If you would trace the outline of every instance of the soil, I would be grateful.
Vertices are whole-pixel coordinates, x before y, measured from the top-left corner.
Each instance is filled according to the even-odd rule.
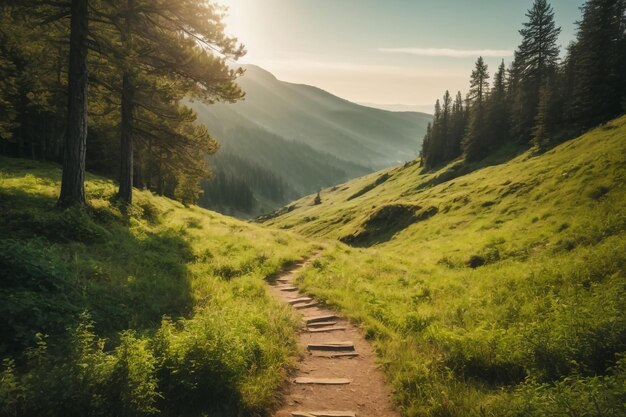
[[[295,277],[307,263],[301,263],[278,276],[270,286],[270,292],[279,300],[287,304],[292,302],[292,306],[303,318],[299,339],[300,351],[303,352],[283,396],[282,406],[274,413],[274,417],[290,417],[294,415],[318,416],[336,415],[340,417],[348,416],[367,417],[399,417],[399,413],[392,406],[392,390],[385,382],[384,375],[376,363],[375,353],[359,329],[330,308],[319,305],[300,309],[295,308],[312,302],[306,300],[293,304],[293,300],[306,296],[299,291],[280,291],[295,286]],[[307,327],[305,319],[318,316],[336,316],[325,320],[314,327]],[[317,349],[309,350],[308,345],[331,345]],[[350,349],[350,345],[343,342],[352,342],[354,349]],[[296,380],[310,383],[296,383]]]

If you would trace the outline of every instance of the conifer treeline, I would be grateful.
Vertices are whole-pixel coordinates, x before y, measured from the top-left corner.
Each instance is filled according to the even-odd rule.
[[[219,148],[205,127],[196,123],[196,113],[180,103],[185,97],[207,101],[235,101],[244,95],[234,81],[241,71],[230,69],[227,60],[235,61],[245,53],[243,47],[224,33],[223,17],[224,9],[213,2],[198,0],[5,0],[0,5],[0,151],[5,154],[65,163],[60,205],[84,203],[83,175],[85,168],[120,180],[119,199],[126,203],[132,203],[132,186],[148,188],[154,192],[187,202],[196,202],[200,193],[200,180],[209,176],[207,157]],[[66,184],[71,192],[64,196]]]
[[[287,203],[289,198],[295,198],[298,194],[289,187],[282,178],[276,175],[272,171],[229,152],[222,152],[213,159],[214,179],[206,180],[201,183],[203,193],[198,202],[202,207],[219,210],[230,209],[249,214],[255,212],[262,200],[272,202],[276,205],[281,205]]]
[[[490,85],[490,73],[482,57],[478,58],[471,75],[469,92],[464,101],[459,91],[453,103],[449,91],[436,103],[433,123],[429,125],[423,141],[421,156],[424,167],[429,170],[462,156],[467,162],[480,160],[507,143],[535,146],[540,149],[545,149],[623,113],[626,107],[626,0],[588,0],[582,8],[582,19],[578,24],[577,39],[568,47],[564,59],[559,62],[558,38],[561,30],[555,24],[553,9],[546,0],[535,0],[520,33],[522,40],[508,69],[502,61]]]

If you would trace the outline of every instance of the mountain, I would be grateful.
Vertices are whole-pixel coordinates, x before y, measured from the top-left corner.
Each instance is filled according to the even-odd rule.
[[[333,251],[327,251],[299,280],[307,294],[334,306],[357,322],[376,343],[389,381],[394,381],[399,406],[407,416],[548,416],[561,414],[565,403],[571,415],[623,416],[626,373],[626,115],[543,153],[532,150],[517,155],[510,149],[474,165],[464,165],[457,161],[436,171],[424,172],[417,162],[395,167],[321,191],[318,204],[315,194],[296,201],[263,223],[315,238],[340,239]]]
[[[231,159],[234,154],[239,159],[240,173],[244,176],[253,166],[256,172],[264,171],[267,176],[274,176],[283,183],[282,200],[273,195],[253,184],[247,184],[258,204],[247,214],[268,212],[290,200],[356,177],[415,158],[420,148],[420,141],[432,116],[415,112],[394,112],[362,106],[337,97],[319,88],[280,81],[270,73],[257,66],[247,65],[239,83],[246,93],[245,100],[232,104],[219,103],[211,105],[195,102],[191,104],[198,114],[200,122],[204,123],[221,144],[221,150],[212,160],[213,165],[220,166],[222,158]],[[212,205],[211,201],[204,201],[206,206],[227,212],[245,215],[239,207]],[[238,172],[231,172],[232,177]]]
[[[432,104],[422,105],[391,104],[367,103],[358,103],[364,106],[369,107],[381,109],[389,111],[398,112],[420,112],[428,114],[432,114],[434,107]]]

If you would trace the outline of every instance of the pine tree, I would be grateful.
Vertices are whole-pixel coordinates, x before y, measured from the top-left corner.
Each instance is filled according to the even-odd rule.
[[[60,195],[58,204],[65,207],[73,205],[85,205],[84,181],[85,177],[85,165],[87,134],[87,84],[88,80],[87,65],[87,45],[89,17],[88,12],[88,0],[71,0],[71,22],[68,96],[68,129],[64,149],[63,169]]]
[[[507,97],[506,67],[503,59],[494,77],[494,81],[492,89],[486,105],[487,109],[486,122],[487,148],[492,151],[497,149],[509,140],[509,109]]]
[[[439,99],[436,100],[435,109],[433,123],[431,133],[431,145],[430,160],[428,160],[426,166],[430,168],[437,166],[442,160],[442,151],[443,147],[442,138],[442,131],[441,127],[442,121],[442,111],[440,101]]]
[[[486,111],[486,107],[484,103],[476,103],[472,108],[467,131],[462,142],[463,153],[466,160],[471,162],[479,160],[485,157],[489,152],[489,148],[487,132],[485,128],[487,119]]]
[[[582,130],[593,126],[618,115],[624,111],[623,102],[626,98],[626,0],[589,0],[583,7],[583,18],[579,23],[577,43],[571,54],[575,67],[574,98],[573,115],[578,127]]]
[[[540,98],[537,115],[535,120],[535,124],[533,128],[532,144],[540,150],[544,150],[552,143],[554,143],[554,135],[558,117],[558,112],[556,100],[556,89],[554,81],[548,79],[541,88],[540,93]]]
[[[153,89],[162,90],[167,84],[158,79],[168,79],[167,83],[184,92],[189,96],[211,102],[219,100],[232,102],[242,97],[243,93],[234,82],[240,71],[229,69],[225,60],[238,60],[245,52],[243,46],[237,44],[236,39],[225,36],[222,22],[222,8],[212,3],[197,0],[157,2],[149,0],[126,0],[110,4],[110,8],[101,10],[100,17],[118,32],[119,45],[102,36],[97,38],[100,47],[114,57],[121,57],[118,61],[122,75],[121,100],[121,168],[119,198],[126,203],[132,202],[133,171],[133,153],[137,107],[148,108],[153,112],[160,107],[141,100],[142,94],[138,90],[142,78],[150,84]],[[154,102],[154,94],[148,92],[149,101]],[[172,94],[164,91],[162,98]],[[186,182],[190,183],[189,175],[185,175]]]
[[[321,194],[320,196],[320,191],[318,191],[316,197],[315,196],[313,205],[320,205],[322,203]]]
[[[450,142],[449,146],[452,154],[452,158],[455,158],[461,155],[461,143],[467,127],[467,112],[464,105],[464,101],[461,92],[458,91],[452,109],[452,114],[450,138]]]
[[[420,160],[421,166],[427,168],[431,159],[432,143],[432,121],[427,124],[426,132],[423,138],[420,153]]]
[[[470,84],[470,88],[468,96],[471,104],[482,104],[487,93],[488,93],[489,85],[488,79],[490,78],[488,71],[488,66],[484,62],[483,58],[479,57],[475,64],[475,68],[471,75]]]
[[[561,29],[555,25],[553,9],[546,0],[535,0],[533,5],[526,15],[528,20],[520,31],[522,41],[516,52],[512,70],[514,81],[512,120],[512,131],[514,139],[524,143],[529,141],[538,109],[540,90],[548,76],[555,71],[559,55],[559,49],[557,42]]]
[[[443,147],[442,152],[442,161],[449,161],[456,157],[452,135],[452,98],[448,90],[446,89],[442,102],[441,135],[441,139]]]
[[[462,142],[462,147],[466,160],[473,161],[480,159],[485,156],[489,149],[486,125],[486,116],[487,111],[485,102],[489,88],[488,78],[489,78],[488,68],[483,59],[479,57],[472,72],[470,82],[470,91],[468,97],[468,101],[470,106],[470,116],[468,128],[465,136]]]

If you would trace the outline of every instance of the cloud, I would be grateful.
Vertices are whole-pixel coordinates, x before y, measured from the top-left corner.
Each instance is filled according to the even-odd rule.
[[[379,48],[378,51],[388,53],[396,53],[409,54],[418,56],[439,57],[462,58],[483,56],[484,57],[508,57],[513,56],[513,50],[507,50],[484,49],[476,50],[461,49],[445,48]]]

